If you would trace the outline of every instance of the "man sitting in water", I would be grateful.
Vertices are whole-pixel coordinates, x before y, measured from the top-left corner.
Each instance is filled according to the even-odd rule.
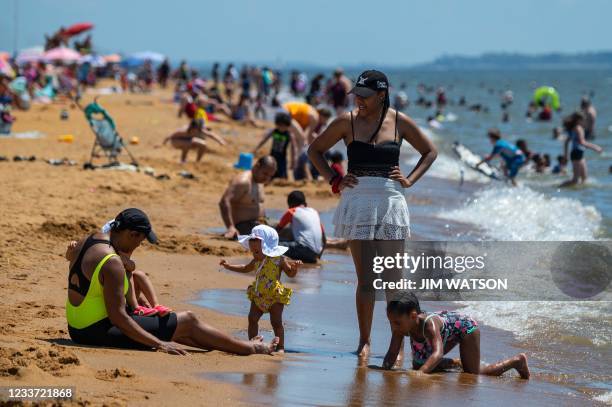
[[[502,140],[500,131],[496,128],[493,128],[488,131],[488,136],[494,147],[490,155],[484,158],[477,166],[489,161],[498,155],[505,161],[505,173],[511,182],[513,186],[517,186],[515,178],[520,168],[525,161],[525,157],[523,153],[519,148],[505,140]]]
[[[288,225],[291,224],[292,239],[289,241],[281,241],[279,244],[290,248],[285,255],[295,260],[300,260],[306,263],[316,263],[318,258],[322,255],[326,240],[325,232],[318,213],[315,209],[307,206],[305,195],[301,191],[295,190],[288,195],[287,201],[289,208],[282,217],[276,228],[279,233]]]
[[[276,227],[279,235],[286,230],[291,237],[287,240],[282,241],[279,243],[290,248],[285,255],[295,260],[300,260],[306,263],[315,263],[322,255],[325,248],[344,249],[348,248],[348,242],[344,239],[328,239],[325,234],[325,231],[318,212],[313,208],[307,206],[305,195],[300,191],[297,190],[290,193],[287,200],[289,208],[284,214]],[[288,230],[286,228],[290,224],[292,229]]]
[[[277,166],[275,159],[271,156],[265,156],[260,158],[250,171],[246,171],[236,175],[232,180],[221,198],[219,204],[221,215],[227,229],[225,237],[229,239],[234,239],[239,234],[249,234],[253,227],[261,223],[260,221],[264,216],[264,196],[263,185],[269,183],[276,172]]]
[[[276,348],[278,338],[265,345],[260,338],[250,341],[242,341],[224,333],[201,321],[190,311],[176,313],[170,312],[164,315],[146,316],[129,315],[126,309],[126,295],[129,289],[129,283],[124,264],[119,253],[132,253],[146,239],[155,245],[157,239],[147,215],[139,209],[129,208],[117,215],[108,233],[94,233],[79,240],[74,249],[75,256],[71,256],[68,279],[68,297],[66,303],[66,313],[69,335],[74,342],[84,345],[157,350],[173,354],[183,355],[187,353],[179,344],[209,350],[218,350],[243,355],[258,353],[272,353]]]

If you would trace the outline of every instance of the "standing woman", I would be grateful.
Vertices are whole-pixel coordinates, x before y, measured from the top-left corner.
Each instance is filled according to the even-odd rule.
[[[404,189],[412,186],[426,172],[437,156],[436,148],[409,117],[390,108],[388,78],[381,72],[369,69],[360,75],[356,84],[350,92],[355,95],[356,108],[336,118],[329,126],[309,147],[309,157],[322,176],[329,181],[333,191],[342,195],[334,216],[335,236],[348,240],[358,279],[356,294],[356,304],[360,334],[357,355],[365,357],[369,354],[371,330],[375,297],[373,285],[374,275],[372,269],[375,256],[393,256],[404,251],[404,242],[410,235],[409,215]],[[340,140],[344,140],[347,147],[348,163],[348,174],[343,177],[332,170],[323,155]],[[420,153],[421,157],[413,170],[406,177],[402,174],[399,165],[400,146],[404,139]]]
[[[567,161],[569,146],[571,142],[571,149],[569,153],[569,157],[572,163],[573,175],[571,179],[561,184],[560,187],[566,187],[584,183],[587,178],[587,165],[584,156],[585,149],[590,149],[599,153],[602,153],[602,148],[595,144],[586,141],[584,127],[585,115],[581,112],[575,112],[563,119],[563,126],[568,135],[564,145],[564,156]]]

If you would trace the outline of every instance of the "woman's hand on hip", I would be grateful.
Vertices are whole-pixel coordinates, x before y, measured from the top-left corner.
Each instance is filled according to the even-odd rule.
[[[389,178],[393,180],[397,181],[401,184],[403,188],[408,188],[412,186],[414,184],[408,178],[403,175],[399,166],[393,166],[389,174]]]
[[[339,185],[338,186],[339,191],[341,191],[346,188],[352,188],[359,183],[358,178],[354,175],[349,173],[343,177]]]

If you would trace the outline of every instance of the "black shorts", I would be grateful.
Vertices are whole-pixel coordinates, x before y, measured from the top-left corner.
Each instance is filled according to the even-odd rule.
[[[278,245],[289,247],[289,250],[284,255],[294,260],[300,260],[306,263],[316,263],[319,257],[319,255],[310,248],[306,246],[300,244],[294,241],[280,241]]]
[[[116,327],[111,322],[109,318],[106,318],[82,329],[78,329],[68,326],[68,329],[71,339],[78,344],[131,349],[150,349],[150,347],[135,341],[124,334]],[[173,312],[163,317],[155,316],[141,316],[129,315],[142,329],[163,341],[171,341],[177,326],[177,314]]]
[[[571,161],[578,161],[582,160],[584,155],[584,150],[574,149],[570,152],[570,157]]]
[[[260,225],[260,222],[256,220],[251,220],[253,221],[246,221],[240,222],[235,224],[235,227],[241,235],[247,235],[251,233],[252,229],[256,226]]]

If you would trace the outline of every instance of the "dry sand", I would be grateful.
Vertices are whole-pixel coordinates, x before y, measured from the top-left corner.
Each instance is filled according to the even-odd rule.
[[[100,102],[112,115],[124,139],[139,136],[140,144],[129,147],[142,164],[169,175],[172,179],[162,181],[141,173],[103,170],[85,171],[79,166],[51,166],[42,159],[67,157],[82,163],[88,158],[93,136],[82,113],[67,103],[33,106],[29,112],[18,112],[13,132],[39,130],[48,136],[37,140],[0,138],[0,156],[36,155],[35,162],[0,162],[0,315],[0,386],[76,386],[75,404],[114,405],[240,403],[249,399],[235,386],[205,380],[197,376],[203,372],[244,371],[263,372],[278,368],[282,356],[261,356],[239,357],[217,352],[193,352],[187,357],[148,352],[82,347],[70,343],[64,315],[67,279],[67,263],[63,257],[67,240],[77,239],[98,228],[125,207],[136,206],[148,212],[161,241],[159,247],[144,245],[134,256],[137,266],[148,273],[157,290],[161,302],[177,310],[191,309],[202,319],[228,332],[247,328],[246,318],[238,318],[191,306],[187,303],[200,290],[208,288],[245,288],[253,277],[217,272],[220,256],[245,256],[238,244],[203,232],[206,228],[222,226],[217,203],[228,181],[237,171],[231,166],[240,151],[250,151],[261,136],[262,130],[213,123],[212,127],[226,138],[230,146],[224,148],[210,142],[211,150],[201,163],[193,163],[194,152],[185,166],[178,163],[179,152],[169,147],[157,147],[170,132],[185,124],[185,119],[178,119],[176,105],[170,103],[170,93],[156,91],[149,95],[111,95],[101,97]],[[336,202],[325,183],[319,185],[286,182],[267,187],[267,207],[282,209],[288,192],[298,187],[306,192],[310,205],[320,210],[331,208]],[[176,175],[183,169],[192,172],[199,179],[190,181]],[[57,137],[64,134],[74,134],[74,143],[58,142]],[[61,108],[68,108],[70,120],[60,121]],[[269,329],[269,321],[262,321],[262,328]],[[85,103],[93,98],[87,94]]]

